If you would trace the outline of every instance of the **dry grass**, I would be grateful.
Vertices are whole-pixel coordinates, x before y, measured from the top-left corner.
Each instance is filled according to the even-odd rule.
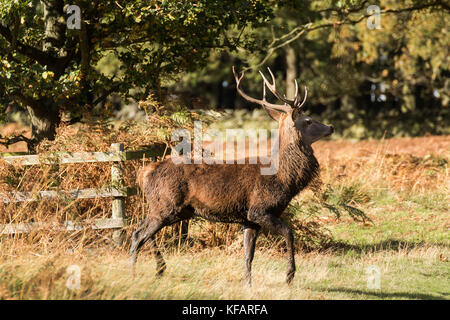
[[[358,257],[316,252],[297,255],[297,273],[291,286],[287,286],[284,280],[286,264],[275,252],[259,249],[256,253],[253,269],[253,287],[249,288],[243,285],[243,258],[233,250],[207,249],[197,253],[188,252],[165,254],[169,268],[163,278],[154,277],[155,261],[150,255],[141,255],[134,278],[128,267],[128,257],[124,252],[117,250],[93,249],[75,253],[67,252],[40,254],[29,248],[20,254],[2,253],[0,269],[2,276],[0,283],[0,298],[7,299],[356,299],[448,299],[450,287],[448,283],[449,264],[441,261],[442,254],[449,255],[449,250],[433,246],[423,246],[415,248],[374,252]],[[66,288],[66,282],[69,276],[66,271],[67,267],[75,264],[81,268],[81,288],[77,290]],[[381,274],[381,287],[377,290],[368,289],[366,270],[371,265],[379,266]]]
[[[39,299],[77,298],[108,299],[150,298],[155,299],[251,299],[410,298],[449,298],[448,273],[450,216],[449,185],[450,136],[415,138],[399,138],[377,141],[322,141],[313,145],[322,168],[321,177],[323,184],[321,192],[304,191],[293,203],[287,215],[297,229],[298,271],[293,286],[289,289],[284,283],[285,262],[282,256],[283,240],[269,235],[259,238],[254,270],[255,287],[242,290],[242,238],[239,226],[214,224],[199,220],[191,221],[188,242],[182,245],[178,240],[178,230],[174,227],[165,228],[156,240],[163,246],[169,267],[167,277],[160,280],[153,276],[154,260],[145,249],[138,264],[138,276],[133,280],[128,273],[126,248],[113,248],[110,231],[83,230],[67,233],[47,229],[13,237],[3,236],[0,241],[0,298]],[[18,191],[61,190],[104,187],[110,183],[110,166],[106,164],[93,164],[33,167],[15,167],[0,163],[0,193]],[[41,144],[47,153],[59,150],[76,151],[105,151],[114,142],[124,142],[128,148],[136,148],[166,136],[174,122],[164,119],[154,127],[133,127],[128,122],[114,128],[100,123],[95,127],[61,127],[56,142]],[[109,199],[77,200],[60,199],[52,201],[37,201],[32,203],[0,204],[0,223],[35,221],[61,222],[67,219],[88,221],[95,218],[110,217],[111,205]],[[141,195],[127,198],[127,214],[132,224],[125,229],[128,240],[136,222],[145,216],[144,202]],[[365,269],[370,263],[380,266],[384,278],[381,291],[371,293],[365,286]],[[82,290],[77,292],[66,288],[66,266],[77,263],[82,269]],[[146,163],[142,161],[128,161],[125,166],[126,185],[135,185],[136,170]]]
[[[450,188],[448,165],[450,157],[450,136],[431,136],[429,137],[407,138],[395,138],[384,140],[369,140],[357,142],[341,141],[326,142],[322,141],[317,142],[314,147],[321,166],[325,181],[343,180],[348,181],[361,181],[373,190],[373,187],[382,187],[388,190],[394,190],[400,192],[423,192],[439,190],[445,192]]]

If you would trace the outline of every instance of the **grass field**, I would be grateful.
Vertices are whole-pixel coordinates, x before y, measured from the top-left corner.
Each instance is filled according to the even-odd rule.
[[[82,245],[69,248],[64,245],[64,237],[75,237],[71,234],[57,236],[31,235],[14,239],[4,237],[0,242],[0,299],[450,299],[450,219],[449,172],[450,136],[439,137],[407,138],[353,143],[348,141],[327,141],[316,143],[315,148],[322,170],[321,179],[327,187],[327,203],[338,210],[336,212],[312,203],[311,191],[307,191],[299,196],[293,209],[303,223],[312,223],[326,239],[323,244],[309,250],[298,250],[296,255],[297,273],[290,287],[285,282],[286,263],[281,240],[269,235],[259,237],[253,268],[253,288],[246,287],[243,280],[242,234],[238,233],[227,241],[217,241],[218,245],[203,244],[210,236],[202,239],[200,233],[211,232],[216,227],[200,228],[194,224],[189,235],[189,241],[181,246],[169,245],[163,250],[168,267],[162,279],[155,276],[155,261],[147,248],[139,257],[135,278],[130,273],[126,249],[113,248],[107,240],[104,245]],[[78,265],[81,271],[80,289],[70,289],[65,285],[70,276],[66,271],[69,265]],[[380,272],[380,289],[369,288],[367,269],[374,265]],[[364,215],[355,215],[347,207],[355,208]]]

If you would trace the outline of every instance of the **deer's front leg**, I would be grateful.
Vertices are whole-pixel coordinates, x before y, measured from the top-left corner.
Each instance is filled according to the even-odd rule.
[[[251,268],[254,255],[256,240],[258,235],[259,227],[257,226],[243,226],[243,230],[244,236],[243,243],[245,259],[245,279],[248,286],[251,286]]]
[[[294,245],[294,240],[293,233],[290,228],[283,223],[279,218],[272,214],[265,211],[255,210],[250,210],[249,212],[248,219],[262,227],[267,229],[271,232],[284,236],[286,241],[288,257],[288,268],[286,278],[286,282],[290,284],[294,276],[296,268],[295,268]]]

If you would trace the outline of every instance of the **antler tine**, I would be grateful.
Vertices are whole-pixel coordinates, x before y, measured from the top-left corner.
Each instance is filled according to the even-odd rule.
[[[272,85],[265,77],[264,75],[260,70],[259,72],[263,80],[263,82],[276,97],[279,98],[278,95],[278,93],[276,91],[276,84],[274,80]]]
[[[260,70],[260,73],[264,80],[267,85],[271,91],[277,98],[285,103],[295,109],[299,109],[300,110],[305,103],[307,98],[307,89],[305,86],[305,95],[302,102],[300,104],[300,97],[298,94],[299,92],[298,83],[296,79],[294,79],[295,87],[295,93],[293,101],[289,99],[285,96],[287,95],[281,96],[276,90],[276,83],[274,75],[270,68],[269,67],[267,68],[271,76],[273,84],[268,83],[267,79],[264,76]]]
[[[295,85],[295,93],[294,97],[296,97],[293,99],[297,99],[298,95],[298,84],[296,79],[294,79]]]
[[[263,101],[266,101],[266,86],[264,80],[263,83]]]
[[[264,74],[260,71],[259,71],[264,81],[269,89],[275,97],[282,101],[287,105],[288,105],[292,108],[297,108],[298,100],[298,96],[297,98],[298,92],[298,85],[295,79],[296,89],[295,98],[292,100],[288,99],[285,95],[283,97],[276,89],[276,82],[275,77],[273,73],[270,68],[267,68],[271,76],[272,80],[272,84],[265,78]]]
[[[308,91],[306,86],[304,87],[305,89],[305,93],[302,103],[296,108],[301,109],[304,104],[305,104],[307,97]]]
[[[276,90],[276,80],[274,76],[274,75],[269,67],[267,67],[268,70],[271,76],[272,80],[273,88],[275,92]]]
[[[244,93],[240,88],[240,82],[243,78],[245,76],[245,72],[242,72],[241,76],[239,78],[237,74],[236,74],[234,66],[232,66],[232,70],[235,78],[236,83],[236,87],[239,94],[247,100],[251,102],[257,103],[261,104],[259,100],[253,98]]]
[[[270,68],[269,67],[267,68],[270,74],[272,79],[272,83],[270,87],[269,88],[274,95],[280,100],[293,107],[293,101],[289,100],[285,97],[281,96],[281,95],[276,89],[276,80],[274,75]],[[266,83],[269,82],[265,78],[261,72],[260,72],[264,79],[265,79]]]
[[[263,88],[263,100],[256,99],[249,96],[241,90],[240,86],[240,82],[243,78],[245,74],[244,71],[240,77],[236,74],[234,66],[232,68],[236,83],[236,88],[239,94],[245,99],[251,102],[256,103],[263,106],[263,107],[268,108],[286,113],[290,111],[290,107],[283,105],[273,104],[266,101],[265,96],[265,85]]]
[[[301,110],[306,101],[307,97],[307,89],[305,86],[305,94],[302,102],[299,105],[300,98],[298,94],[298,85],[297,80],[294,80],[295,84],[295,98],[292,100],[287,99],[287,98],[280,95],[276,90],[276,84],[275,77],[272,71],[268,68],[273,83],[269,82],[261,71],[259,72],[263,80],[263,99],[261,100],[253,98],[249,96],[241,90],[240,85],[240,81],[244,78],[245,74],[243,71],[239,78],[236,72],[234,66],[232,68],[236,83],[236,88],[238,92],[242,97],[248,101],[261,105],[265,108],[267,108],[283,112],[288,113],[295,109]],[[274,104],[267,102],[266,97],[266,85],[274,96],[285,103],[285,105]]]

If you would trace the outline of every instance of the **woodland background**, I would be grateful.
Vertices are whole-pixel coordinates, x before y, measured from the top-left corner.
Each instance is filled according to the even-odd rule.
[[[141,194],[126,198],[126,243],[118,247],[111,240],[111,231],[84,229],[65,233],[51,227],[13,236],[0,235],[0,299],[449,299],[450,213],[449,18],[449,3],[441,0],[307,0],[303,1],[241,0],[142,0],[124,1],[2,0],[0,4],[0,190],[1,194],[109,187],[112,173],[108,164],[47,165],[26,167],[6,164],[1,158],[11,154],[38,153],[45,158],[58,151],[108,151],[112,143],[123,142],[126,150],[135,150],[158,142],[170,146],[172,130],[182,127],[191,130],[195,120],[202,120],[205,128],[277,128],[264,111],[237,96],[231,66],[246,72],[244,90],[256,99],[262,96],[262,82],[257,70],[273,69],[280,91],[293,95],[293,78],[308,88],[307,113],[322,122],[335,126],[335,134],[312,145],[321,167],[321,183],[294,198],[283,217],[295,230],[298,268],[291,288],[284,284],[283,240],[265,232],[258,240],[253,271],[253,288],[243,288],[242,234],[240,226],[209,223],[200,219],[189,221],[189,232],[182,242],[179,226],[165,228],[156,237],[169,266],[165,278],[154,277],[154,260],[147,247],[138,262],[136,278],[131,277],[128,267],[128,241],[137,222],[145,218],[147,204]],[[111,216],[111,199],[37,199],[32,202],[0,202],[0,224],[31,222],[63,223],[67,218],[82,223]],[[137,169],[150,162],[146,159],[129,161],[124,165],[125,184],[135,185]],[[75,264],[81,268],[81,287],[77,291],[67,287],[67,267]],[[367,268],[376,265],[381,272],[381,289],[367,287]],[[80,7],[80,29],[67,29],[69,4]],[[376,13],[366,11],[372,5],[380,6],[379,28],[372,28]]]

